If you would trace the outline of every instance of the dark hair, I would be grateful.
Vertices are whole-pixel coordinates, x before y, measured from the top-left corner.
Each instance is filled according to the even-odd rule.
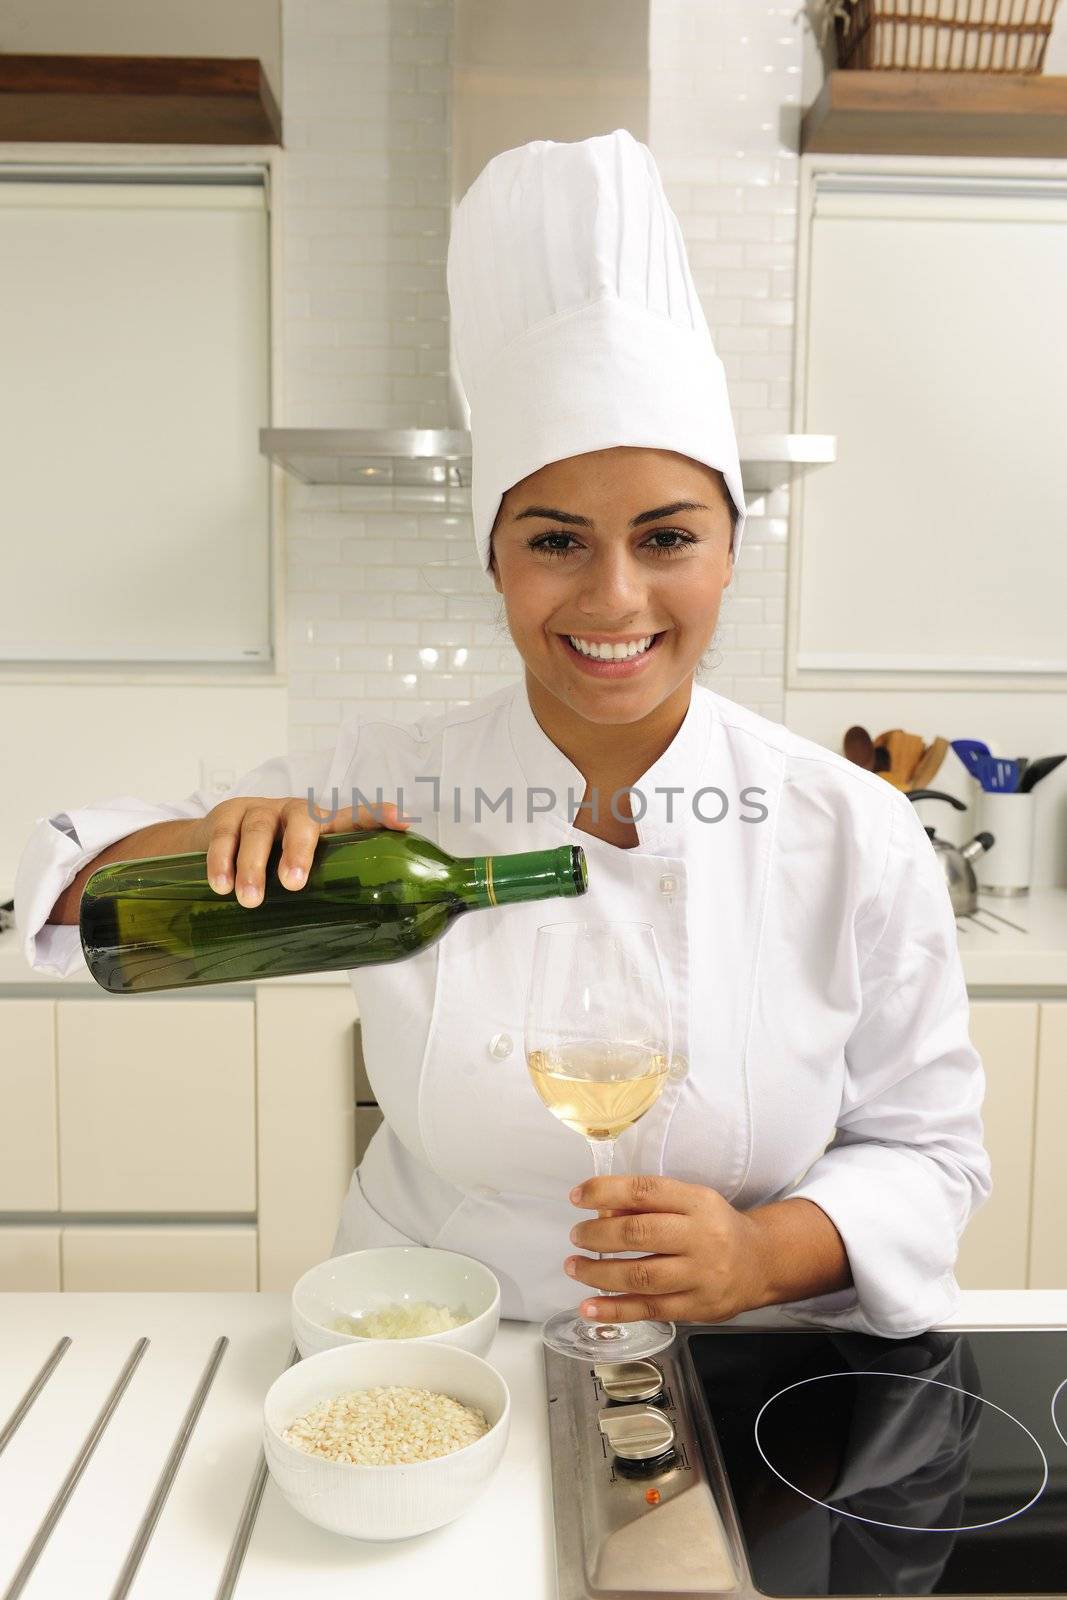
[[[731,543],[733,535],[736,531],[740,515],[739,511],[734,503],[733,498],[724,480],[722,485],[724,495],[726,499],[731,519]]]

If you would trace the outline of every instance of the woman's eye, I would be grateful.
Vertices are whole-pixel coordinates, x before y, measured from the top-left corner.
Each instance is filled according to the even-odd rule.
[[[696,538],[682,530],[662,529],[656,531],[645,544],[655,554],[671,555],[697,542]],[[569,545],[573,544],[573,537],[569,533],[557,532],[536,537],[527,541],[529,549],[550,556],[567,556],[570,552]],[[658,543],[659,540],[669,540],[671,543]],[[562,548],[559,541],[563,541]]]
[[[568,533],[558,533],[541,536],[528,541],[528,548],[543,554],[554,556],[565,555],[568,551],[550,542],[561,540],[566,541],[572,538]]]
[[[669,554],[680,550],[686,546],[691,545],[697,542],[693,536],[680,530],[658,530],[652,537],[657,539],[662,537],[682,541],[678,543],[672,543],[668,545],[659,545],[653,546],[656,550]]]

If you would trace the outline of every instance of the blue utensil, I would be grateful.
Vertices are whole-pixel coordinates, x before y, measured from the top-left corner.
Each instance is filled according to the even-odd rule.
[[[990,758],[990,752],[987,745],[978,740],[961,739],[950,742],[954,751],[972,776],[982,782],[984,787],[982,763]]]
[[[993,792],[1013,792],[1017,789],[1019,781],[1019,762],[1013,759],[991,757],[984,763],[985,773],[982,786],[987,790]]]

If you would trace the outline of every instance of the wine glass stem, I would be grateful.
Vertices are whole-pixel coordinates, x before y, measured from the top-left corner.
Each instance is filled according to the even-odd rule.
[[[611,1176],[615,1144],[614,1139],[587,1139],[592,1152],[594,1167],[594,1176]]]
[[[611,1176],[614,1155],[615,1139],[588,1139],[593,1156],[594,1176]],[[626,1336],[622,1325],[607,1323],[603,1324],[584,1319],[586,1333],[591,1343],[611,1344]],[[596,1251],[596,1259],[610,1259],[610,1255]]]

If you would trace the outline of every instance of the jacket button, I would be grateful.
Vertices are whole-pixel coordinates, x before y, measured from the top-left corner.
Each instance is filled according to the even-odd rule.
[[[668,1073],[669,1080],[678,1081],[683,1079],[687,1076],[689,1069],[689,1063],[685,1054],[675,1053],[672,1058]]]
[[[660,890],[665,894],[673,894],[677,888],[677,879],[672,875],[662,875],[659,881]]]
[[[488,1046],[489,1054],[497,1059],[504,1059],[512,1053],[514,1047],[511,1037],[505,1033],[498,1033],[493,1036]]]

